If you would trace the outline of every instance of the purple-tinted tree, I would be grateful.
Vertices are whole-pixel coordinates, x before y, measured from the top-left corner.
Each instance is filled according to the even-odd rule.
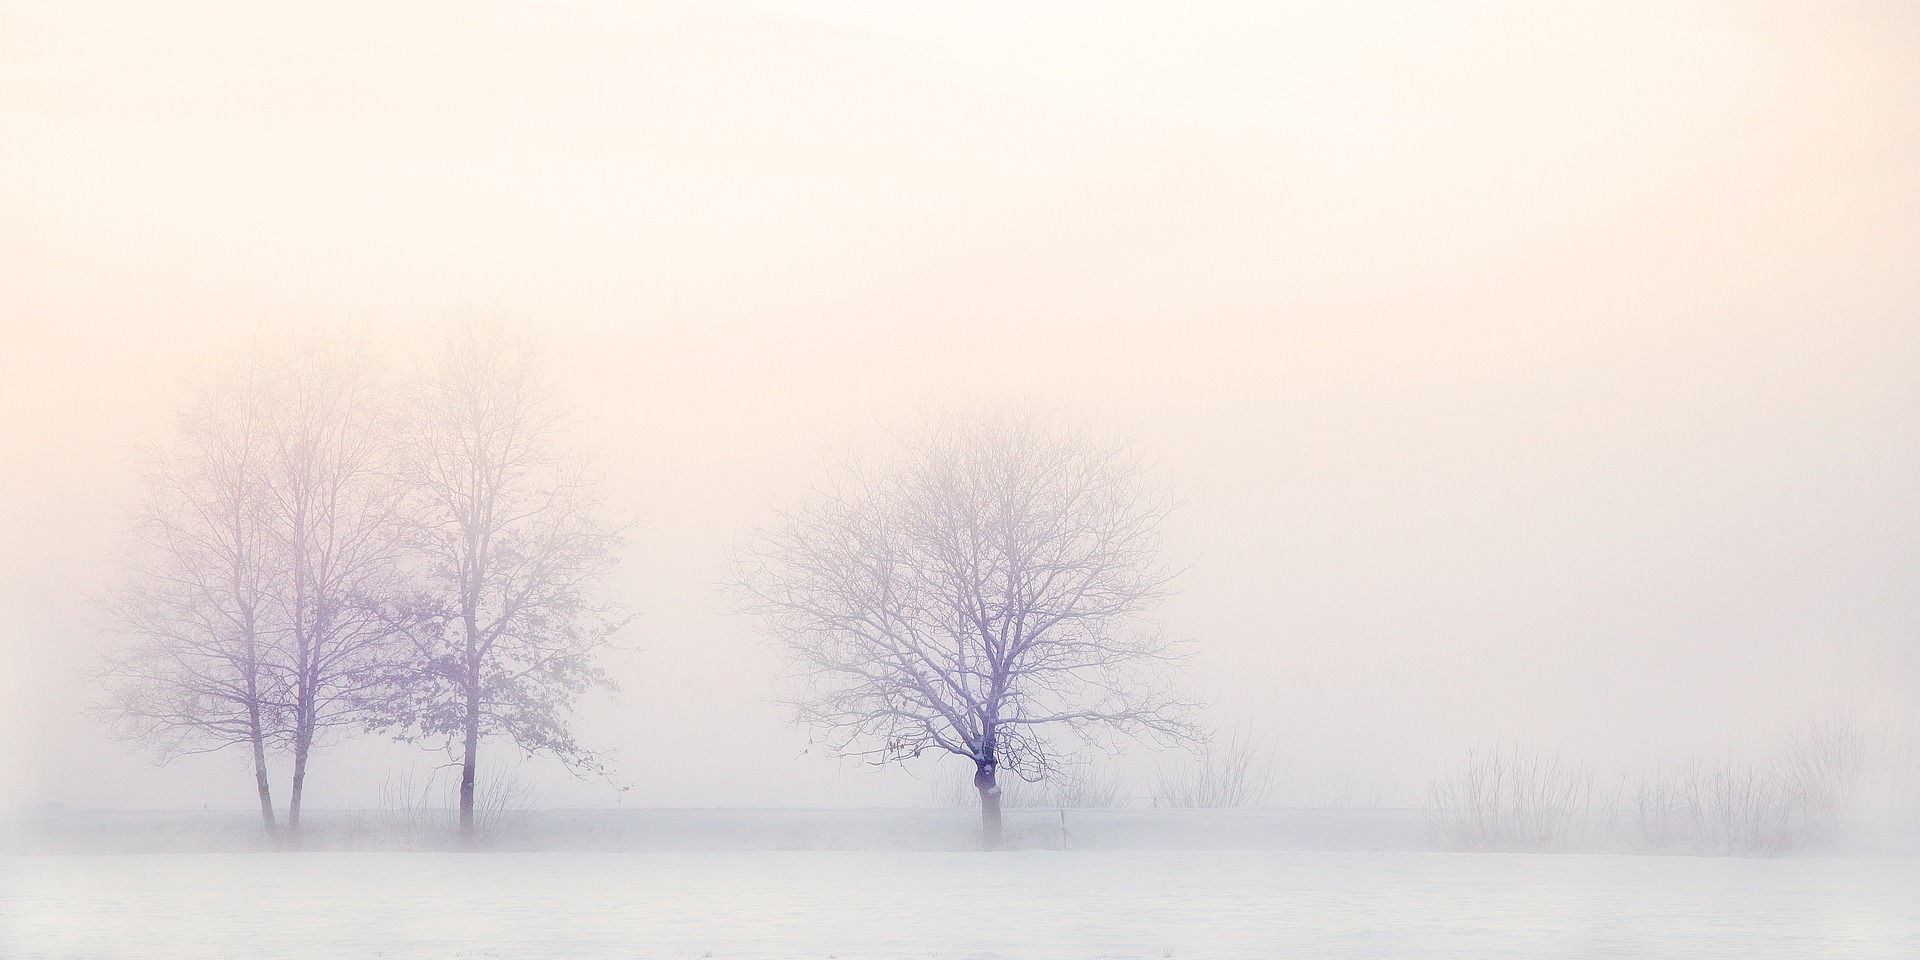
[[[278,668],[279,625],[273,621],[273,594],[282,571],[268,526],[269,413],[261,363],[246,363],[226,378],[199,389],[179,415],[177,443],[147,451],[143,465],[144,496],[133,517],[119,572],[104,604],[112,628],[100,672],[107,694],[99,706],[116,735],[154,747],[161,761],[238,746],[249,748],[260,814],[270,834],[278,829],[268,770],[268,752],[285,740],[284,677]]]
[[[410,492],[410,550],[422,588],[413,605],[414,666],[397,679],[384,724],[408,739],[441,739],[460,763],[459,826],[463,839],[475,836],[474,801],[479,745],[484,738],[504,737],[526,752],[552,755],[577,771],[605,772],[601,757],[575,740],[570,710],[589,688],[614,686],[596,660],[626,619],[600,595],[604,578],[614,564],[621,532],[605,519],[603,497],[585,459],[562,448],[565,421],[536,344],[524,333],[498,324],[449,323],[417,383],[404,440],[403,473]]]
[[[1173,573],[1159,562],[1160,526],[1172,504],[1146,483],[1142,466],[1123,444],[1102,441],[1092,429],[1027,411],[938,417],[884,455],[854,459],[758,533],[737,558],[731,588],[744,610],[760,614],[789,655],[791,697],[798,719],[818,727],[838,753],[884,763],[945,751],[969,762],[981,807],[983,847],[1001,844],[1000,778],[1005,772],[1039,780],[1067,755],[1120,734],[1192,740],[1191,705],[1172,682],[1180,653],[1149,615],[1169,589]]]
[[[297,832],[312,748],[326,735],[365,721],[374,710],[393,662],[403,654],[396,639],[401,625],[391,615],[400,584],[402,488],[395,482],[393,436],[398,421],[391,391],[365,346],[314,338],[274,368],[267,491],[273,548],[282,560],[274,597],[280,630],[279,668],[283,672],[292,766],[287,824]]]
[[[103,706],[117,733],[156,745],[163,759],[241,744],[250,748],[262,818],[270,832],[276,828],[268,755],[285,750],[293,759],[286,828],[297,835],[311,749],[327,734],[364,718],[394,650],[390,597],[398,584],[397,491],[390,472],[391,410],[373,359],[361,346],[314,336],[283,353],[255,353],[196,394],[182,415],[177,443],[148,457],[145,498],[136,516],[127,559],[107,603],[116,632],[103,666],[109,696]]]

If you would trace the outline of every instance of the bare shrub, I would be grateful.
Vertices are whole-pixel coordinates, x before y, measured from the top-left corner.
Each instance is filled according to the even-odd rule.
[[[1690,803],[1689,779],[1686,771],[1659,770],[1634,782],[1632,793],[1632,814],[1642,848],[1652,852],[1665,852],[1679,850],[1692,843],[1695,835],[1695,817]]]
[[[475,797],[474,812],[477,827],[481,838],[498,841],[524,828],[535,798],[535,789],[512,769],[502,766],[494,769],[478,786]],[[457,810],[458,796],[456,791],[450,795],[448,806],[449,811]]]
[[[436,848],[454,845],[460,838],[461,778],[440,775],[459,768],[442,765],[422,776],[415,768],[387,776],[380,789],[380,820],[387,843],[405,848]],[[485,777],[477,782],[472,809],[476,833],[482,841],[497,841],[524,826],[534,798],[534,789],[510,766],[488,764],[484,769]]]
[[[1687,781],[1687,800],[1698,844],[1706,851],[1733,856],[1776,856],[1802,847],[1812,838],[1814,826],[1806,796],[1797,793],[1791,781],[1777,765],[1730,759],[1710,765],[1695,765]]]
[[[1472,749],[1456,769],[1431,784],[1428,820],[1436,839],[1449,850],[1549,852],[1584,848],[1594,842],[1606,827],[1605,805],[1596,802],[1593,774],[1583,765],[1570,762],[1531,746],[1498,746]]]
[[[1816,839],[1830,839],[1886,806],[1889,799],[1899,796],[1903,780],[1910,789],[1913,779],[1903,774],[1905,747],[1890,724],[1863,724],[1850,706],[1827,708],[1790,731],[1785,741],[1780,763],[1785,788],[1802,808]]]
[[[1127,806],[1131,799],[1129,795],[1130,780],[1119,767],[1112,765],[1094,765],[1083,769],[1075,776],[1053,782],[1053,806],[1072,808],[1111,808]]]
[[[1279,755],[1271,743],[1258,740],[1249,731],[1241,729],[1197,754],[1188,762],[1162,768],[1156,775],[1153,794],[1153,805],[1163,807],[1220,808],[1262,806],[1272,803],[1280,786]]]
[[[1642,847],[1653,852],[1718,854],[1732,856],[1775,856],[1829,843],[1862,818],[1886,812],[1887,798],[1902,796],[1901,782],[1915,782],[1907,770],[1905,742],[1889,728],[1862,725],[1849,707],[1824,711],[1792,729],[1769,759],[1728,758],[1712,762],[1696,761],[1676,771],[1661,771],[1640,779],[1635,786],[1635,816]]]
[[[453,837],[452,825],[447,819],[434,789],[438,769],[422,777],[415,770],[410,768],[397,774],[390,773],[382,783],[379,795],[380,818],[389,842],[401,847],[437,846],[441,840]]]
[[[1660,770],[1635,781],[1633,814],[1640,850],[1653,853],[1740,856],[1775,856],[1803,848],[1819,834],[1819,819],[1779,764],[1731,757],[1713,762],[1694,761],[1676,770]]]
[[[1920,732],[1909,724],[1887,724],[1877,750],[1867,768],[1860,791],[1861,815],[1920,827]]]

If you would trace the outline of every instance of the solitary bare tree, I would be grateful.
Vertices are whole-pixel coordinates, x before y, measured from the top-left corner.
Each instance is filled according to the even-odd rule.
[[[1148,615],[1169,590],[1172,573],[1159,562],[1159,528],[1171,501],[1145,483],[1141,466],[1122,444],[1101,442],[1090,428],[1030,412],[997,412],[934,418],[885,457],[857,459],[758,534],[737,558],[732,586],[743,607],[762,616],[790,655],[796,715],[823,730],[834,750],[883,764],[941,750],[968,760],[981,807],[983,847],[998,847],[1002,833],[999,778],[1006,772],[1038,780],[1070,752],[1121,733],[1190,738],[1189,710],[1165,669],[1181,656]]]
[[[269,412],[262,364],[250,362],[198,391],[180,415],[177,444],[148,452],[144,466],[145,495],[134,516],[122,567],[104,605],[113,628],[101,669],[107,692],[101,708],[117,734],[156,747],[162,760],[239,745],[249,748],[261,818],[270,834],[278,828],[268,772],[268,753],[282,741],[286,727],[281,673],[277,661],[279,629],[272,616],[273,592],[282,571],[268,526]]]
[[[570,728],[570,708],[588,688],[613,686],[595,659],[625,619],[597,594],[614,561],[620,533],[603,518],[603,499],[583,459],[561,448],[565,423],[534,342],[523,333],[494,323],[450,323],[420,378],[405,439],[404,474],[411,492],[411,548],[425,586],[415,606],[416,667],[397,678],[387,723],[407,737],[443,739],[460,760],[459,815],[462,838],[474,837],[475,780],[481,739],[504,735],[525,751],[551,754],[575,769],[601,770],[600,758],[577,742]]]

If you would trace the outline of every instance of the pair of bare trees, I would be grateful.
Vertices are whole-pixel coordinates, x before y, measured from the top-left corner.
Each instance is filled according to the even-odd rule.
[[[330,736],[358,727],[444,742],[462,763],[461,828],[471,836],[478,743],[495,735],[584,767],[598,762],[572,739],[565,716],[581,692],[606,682],[593,660],[620,620],[594,596],[617,540],[583,464],[559,448],[562,424],[531,341],[502,327],[453,323],[412,383],[396,386],[362,344],[316,337],[287,350],[250,356],[201,388],[181,413],[177,440],[146,457],[145,497],[135,514],[125,562],[106,603],[116,637],[104,660],[105,711],[119,733],[154,745],[163,759],[239,746],[249,750],[263,824],[277,831],[269,761],[284,758],[292,766],[285,828],[297,834],[312,751]]]
[[[124,732],[153,740],[168,755],[243,745],[250,749],[262,818],[271,829],[276,822],[268,769],[269,755],[285,751],[293,763],[286,824],[297,831],[312,747],[330,731],[357,720],[392,632],[379,603],[397,573],[398,498],[387,479],[390,466],[382,442],[392,429],[392,411],[374,369],[356,348],[312,342],[295,357],[249,357],[221,380],[206,385],[181,414],[178,444],[149,456],[146,472],[147,495],[136,515],[126,569],[108,607],[123,640],[109,659],[110,709]]]
[[[969,764],[981,808],[983,846],[1000,844],[1002,778],[1009,773],[1031,782],[1046,777],[1068,756],[1117,733],[1193,739],[1188,704],[1164,669],[1182,658],[1149,615],[1174,576],[1158,559],[1161,522],[1172,503],[1145,483],[1142,467],[1123,444],[1102,440],[1086,426],[1022,410],[933,417],[921,431],[874,455],[854,459],[816,488],[813,496],[787,508],[739,554],[731,584],[743,607],[761,615],[791,657],[791,703],[798,717],[822,731],[835,751],[882,764],[930,753],[955,755]]]

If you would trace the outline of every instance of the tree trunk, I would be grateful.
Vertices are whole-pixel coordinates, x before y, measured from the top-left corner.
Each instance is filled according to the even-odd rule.
[[[272,802],[264,742],[257,705],[250,705],[249,710],[251,747],[253,755],[257,793],[264,825],[269,838],[277,835],[278,827]]]
[[[298,842],[305,781],[307,774],[308,762],[316,732],[315,710],[312,679],[303,679],[303,689],[296,695],[293,768],[289,798],[288,833],[291,840]]]
[[[476,836],[474,809],[477,751],[479,735],[478,697],[469,697],[465,719],[464,746],[460,791],[459,832],[463,842],[472,843]]]
[[[265,750],[265,737],[258,680],[260,668],[254,633],[255,629],[252,608],[243,604],[246,663],[247,671],[245,675],[249,739],[253,756],[257,793],[264,825],[268,838],[277,840],[279,831],[271,797],[270,781]]]
[[[480,700],[481,652],[479,647],[478,602],[477,588],[470,582],[463,587],[464,671],[465,714],[463,718],[464,743],[459,804],[459,835],[462,843],[470,845],[475,841],[477,834],[474,812],[474,800],[480,720]],[[476,552],[470,542],[469,556]]]
[[[996,779],[996,764],[990,760],[978,762],[974,779],[974,784],[980,796],[982,823],[982,850],[995,850],[1002,844],[1002,832],[1001,792]]]
[[[291,838],[297,839],[300,829],[301,808],[308,757],[310,752],[313,731],[303,723],[296,734],[292,780],[289,801],[288,832]]]

